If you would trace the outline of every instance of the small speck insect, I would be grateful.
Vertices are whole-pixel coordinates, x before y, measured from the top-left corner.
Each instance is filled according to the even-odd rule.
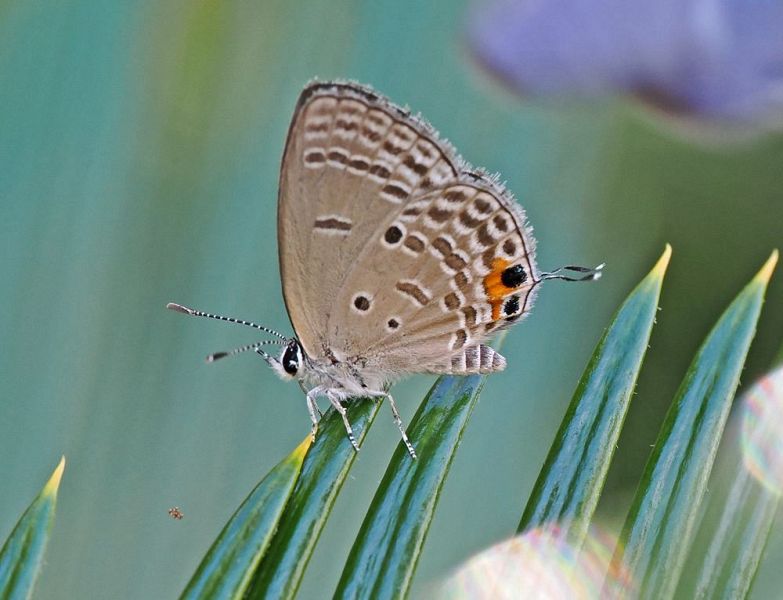
[[[182,520],[184,516],[184,515],[177,506],[168,509],[168,513],[173,519],[178,520]]]

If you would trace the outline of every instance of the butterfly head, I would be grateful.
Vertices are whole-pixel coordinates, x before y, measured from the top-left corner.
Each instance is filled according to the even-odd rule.
[[[297,377],[303,367],[304,359],[304,355],[302,347],[296,338],[292,338],[287,344],[276,361],[268,361],[270,365],[281,378],[285,380],[289,380]]]
[[[276,373],[284,380],[290,380],[296,378],[302,378],[306,359],[302,346],[296,338],[289,338],[269,328],[244,320],[204,312],[174,303],[169,303],[166,308],[185,314],[219,320],[244,325],[263,331],[276,337],[276,339],[266,340],[245,345],[226,352],[218,352],[209,355],[206,360],[210,363],[225,357],[252,350],[263,358]],[[276,345],[284,347],[278,358],[266,352],[262,347],[268,345]]]

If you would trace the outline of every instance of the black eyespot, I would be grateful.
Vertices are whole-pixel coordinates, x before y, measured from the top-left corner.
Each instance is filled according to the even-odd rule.
[[[395,329],[399,327],[399,322],[395,319],[391,318],[387,323],[388,327],[391,329]]]
[[[402,237],[402,232],[399,227],[393,225],[386,230],[384,237],[387,243],[391,244],[395,244],[399,242]]]
[[[501,280],[504,286],[508,288],[516,288],[523,284],[527,279],[527,273],[522,265],[517,264],[506,269],[501,273]]]
[[[519,309],[519,297],[515,295],[509,298],[506,302],[503,309],[505,315],[509,316],[515,314]]]
[[[359,295],[354,300],[354,305],[358,310],[363,311],[367,311],[370,306],[370,301],[364,296]]]
[[[294,343],[288,345],[283,355],[282,360],[283,369],[290,375],[296,375],[299,367],[298,344]]]

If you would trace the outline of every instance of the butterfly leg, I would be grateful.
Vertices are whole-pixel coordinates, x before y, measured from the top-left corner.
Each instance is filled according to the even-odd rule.
[[[312,422],[311,435],[312,441],[315,442],[315,438],[318,428],[319,418],[322,414],[317,404],[316,399],[317,394],[321,392],[320,388],[316,387],[306,393],[306,399],[308,411]]]
[[[392,396],[385,392],[377,393],[376,397],[387,398],[392,412],[394,421],[400,431],[402,439],[410,455],[415,460],[417,457],[415,450],[408,438],[405,428],[398,411],[394,400]]]
[[[347,416],[347,411],[343,405],[341,404],[339,396],[329,391],[325,391],[325,393],[333,407],[339,412],[342,418],[349,439],[356,452],[360,449],[357,443],[351,426]]]

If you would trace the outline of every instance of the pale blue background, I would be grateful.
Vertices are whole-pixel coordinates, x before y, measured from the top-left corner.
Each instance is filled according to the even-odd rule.
[[[490,378],[455,461],[418,571],[416,590],[441,576],[472,553],[512,533],[582,368],[617,304],[671,241],[674,255],[650,352],[600,513],[607,524],[621,519],[658,426],[692,353],[722,309],[783,237],[783,141],[779,136],[752,140],[739,146],[700,149],[657,128],[621,101],[571,107],[524,103],[475,70],[462,41],[465,10],[461,3],[404,1],[222,2],[215,0],[54,3],[6,0],[0,4],[0,535],[3,540],[64,452],[68,461],[38,598],[167,598],[177,595],[227,518],[258,480],[309,432],[309,421],[299,387],[281,382],[253,355],[205,366],[204,355],[257,339],[249,330],[191,319],[163,310],[168,300],[251,319],[291,332],[280,295],[274,230],[277,172],[290,115],[301,87],[313,76],[355,78],[420,111],[474,163],[501,172],[525,207],[538,237],[541,267],[607,262],[606,278],[596,285],[549,284],[532,316],[506,339],[507,372]],[[387,412],[382,413],[366,442],[313,557],[301,596],[310,599],[332,590],[359,524],[398,438]],[[783,286],[775,279],[746,374],[747,382],[764,370],[781,340]],[[415,377],[394,390],[407,421],[433,378]],[[177,504],[186,518],[175,522],[165,512]]]

